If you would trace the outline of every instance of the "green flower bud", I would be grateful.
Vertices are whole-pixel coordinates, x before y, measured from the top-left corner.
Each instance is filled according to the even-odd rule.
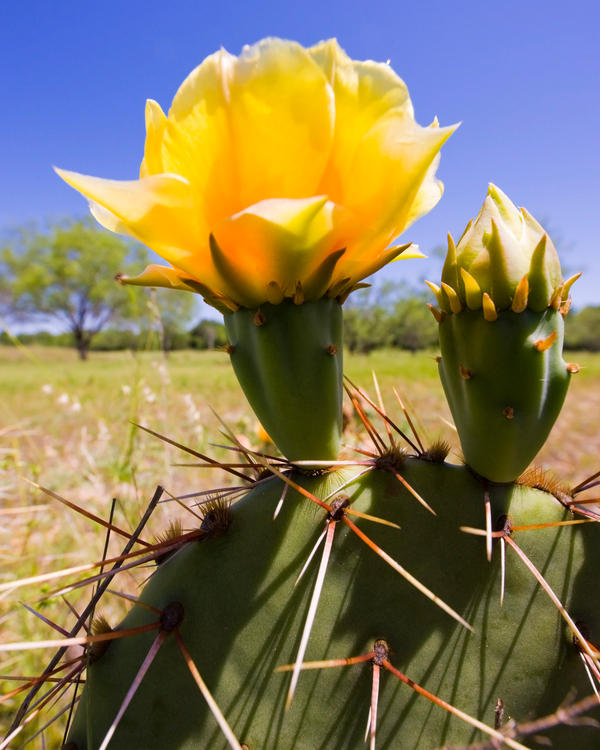
[[[490,183],[486,198],[478,215],[467,227],[456,247],[450,237],[447,257],[442,274],[442,291],[438,296],[438,301],[443,310],[456,313],[460,306],[473,310],[483,309],[484,318],[492,320],[497,312],[507,309],[522,313],[525,309],[540,312],[549,307],[559,308],[568,298],[569,291],[578,274],[564,283],[559,259],[553,243],[540,224],[524,209],[518,209],[500,189]]]
[[[542,446],[560,411],[574,367],[562,360],[563,316],[568,310],[569,289],[578,275],[563,283],[560,264],[554,245],[541,226],[523,209],[518,209],[495,185],[490,185],[483,206],[475,220],[470,222],[457,245],[450,238],[440,286],[429,283],[440,309],[431,307],[439,324],[440,348],[439,373],[460,438],[465,460],[475,472],[494,482],[512,482],[528,465]]]

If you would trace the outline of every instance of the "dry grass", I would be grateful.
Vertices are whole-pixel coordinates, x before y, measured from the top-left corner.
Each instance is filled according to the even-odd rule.
[[[113,498],[117,498],[115,524],[132,530],[158,483],[175,495],[231,481],[206,469],[173,467],[173,463],[187,460],[178,450],[133,427],[131,422],[139,422],[201,452],[226,460],[227,451],[210,446],[223,441],[213,406],[234,431],[259,448],[257,424],[237,386],[226,355],[219,352],[176,352],[166,360],[158,353],[98,353],[82,364],[70,350],[34,348],[23,350],[0,347],[0,583],[101,558],[105,534],[97,525],[77,515],[30,485],[30,479],[106,518]],[[411,354],[394,350],[346,358],[347,376],[374,395],[371,372],[375,370],[391,418],[407,431],[408,427],[392,391],[397,388],[428,442],[442,437],[454,446],[449,460],[459,461],[458,441],[449,423],[450,415],[438,381],[434,353]],[[600,357],[582,353],[575,358],[583,367],[574,380],[563,414],[537,461],[573,484],[599,469],[600,439],[596,416],[600,413]],[[20,598],[44,612],[45,616],[63,624],[73,621],[62,599],[38,601],[56,585],[44,582],[4,596],[0,603],[0,626],[3,641],[20,641],[53,637],[48,626],[30,614],[18,602]],[[3,660],[0,673],[38,674],[50,654],[30,650]],[[150,541],[167,527],[173,504],[161,506],[144,537]],[[117,599],[102,610],[113,624],[120,618],[125,604]],[[18,698],[0,705],[0,732],[19,702]],[[122,589],[135,592],[140,582],[125,572],[120,583]],[[82,607],[89,593],[70,593],[69,602],[77,608]],[[347,437],[350,443],[359,439],[358,421],[354,419]],[[55,729],[45,734],[50,747],[61,742]],[[112,535],[110,553],[118,553],[123,543]],[[16,683],[3,681],[3,694],[14,688]]]

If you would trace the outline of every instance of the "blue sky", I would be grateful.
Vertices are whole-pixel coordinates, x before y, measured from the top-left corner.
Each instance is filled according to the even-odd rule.
[[[408,229],[403,239],[418,242],[425,253],[444,242],[448,231],[459,237],[467,221],[478,211],[490,180],[496,183],[519,205],[523,205],[544,224],[564,252],[563,261],[569,271],[584,270],[584,277],[574,288],[575,305],[600,304],[599,198],[600,194],[600,56],[598,52],[600,5],[597,0],[474,2],[423,2],[334,0],[220,2],[135,0],[5,0],[0,7],[0,67],[2,177],[0,208],[0,230],[32,219],[85,214],[85,201],[53,175],[51,164],[99,176],[125,179],[137,177],[144,139],[144,101],[154,97],[166,111],[181,80],[208,54],[222,46],[237,54],[242,46],[269,35],[295,39],[307,45],[334,35],[353,58],[387,60],[408,84],[418,121],[425,126],[437,115],[442,125],[462,121],[461,127],[444,148],[439,173],[447,191],[435,210]],[[416,281],[422,276],[436,280],[440,270],[435,261],[398,262],[379,276]]]

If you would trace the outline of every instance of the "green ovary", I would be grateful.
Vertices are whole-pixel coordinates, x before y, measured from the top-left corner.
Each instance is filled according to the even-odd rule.
[[[224,317],[230,344],[231,361],[237,377],[254,412],[278,448],[289,460],[334,460],[338,455],[342,424],[343,377],[342,372],[343,343],[341,306],[335,299],[324,299],[297,305],[287,299],[279,305],[265,304],[256,310],[241,309]]]
[[[570,373],[562,357],[563,319],[559,312],[548,308],[539,313],[528,310],[518,313],[507,310],[501,311],[494,322],[487,322],[479,311],[466,310],[445,316],[439,328],[442,357],[439,364],[440,375],[459,435],[466,462],[479,474],[495,482],[510,482],[521,474],[541,448],[561,409],[570,379]]]

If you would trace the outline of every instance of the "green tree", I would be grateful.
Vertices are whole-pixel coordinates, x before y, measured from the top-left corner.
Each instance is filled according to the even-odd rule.
[[[137,272],[147,259],[147,251],[141,246],[100,229],[91,219],[70,220],[50,225],[44,232],[36,228],[22,228],[0,255],[2,287],[1,299],[6,312],[13,318],[32,321],[54,319],[67,326],[81,359],[86,359],[92,339],[109,320],[113,323],[137,318],[141,299],[135,290],[122,287],[114,281],[116,272]]]
[[[428,296],[424,294],[419,294],[399,300],[395,305],[393,313],[390,319],[390,323],[392,334],[392,344],[397,347],[412,351],[428,348],[432,348],[438,346],[438,327],[427,305]]]
[[[158,334],[160,348],[165,354],[174,349],[187,348],[190,336],[188,332],[189,324],[197,309],[198,295],[191,293],[176,293],[171,290],[153,288],[144,290],[147,296],[146,301],[151,326]]]
[[[190,330],[190,344],[191,348],[200,349],[213,349],[226,346],[228,342],[225,326],[218,321],[214,320],[203,319]]]
[[[565,333],[565,347],[571,349],[585,349],[591,351],[600,351],[600,306],[588,306],[575,313],[571,312],[566,318]]]

